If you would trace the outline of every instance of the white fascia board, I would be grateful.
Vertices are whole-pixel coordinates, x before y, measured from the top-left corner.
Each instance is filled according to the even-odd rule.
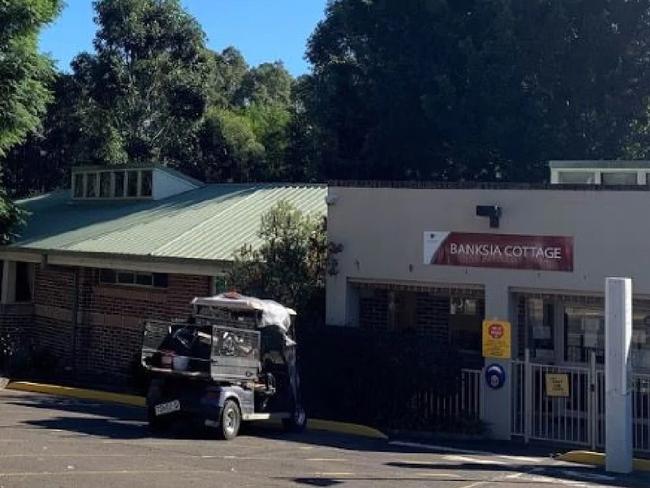
[[[221,274],[230,267],[228,263],[214,262],[193,262],[189,260],[175,262],[143,259],[126,259],[118,257],[96,257],[65,255],[48,255],[47,264],[65,266],[99,268],[122,270],[191,275],[210,276]]]

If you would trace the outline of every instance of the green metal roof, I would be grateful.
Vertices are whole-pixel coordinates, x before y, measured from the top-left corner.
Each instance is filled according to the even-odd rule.
[[[58,251],[136,256],[153,256],[159,258],[179,258],[226,261],[231,260],[235,252],[245,244],[255,247],[261,244],[257,235],[261,216],[279,201],[287,201],[306,214],[326,215],[325,197],[327,190],[324,185],[256,184],[213,184],[158,201],[116,202],[72,202],[68,191],[57,192],[17,202],[21,207],[31,213],[27,225],[14,243],[6,248],[54,252]]]

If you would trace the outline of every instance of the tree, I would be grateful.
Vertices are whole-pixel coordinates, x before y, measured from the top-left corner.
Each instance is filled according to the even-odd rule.
[[[262,243],[258,250],[246,245],[235,254],[234,264],[227,279],[229,285],[246,294],[273,299],[296,309],[302,314],[318,313],[324,306],[324,290],[328,257],[328,248],[324,218],[305,215],[289,203],[281,202],[272,208],[262,217],[259,235]]]
[[[264,63],[248,71],[241,80],[241,84],[235,96],[235,103],[240,106],[246,106],[253,103],[264,105],[269,104],[279,104],[283,106],[288,106],[291,101],[291,91],[293,83],[293,78],[287,71],[281,61],[273,63]]]
[[[213,53],[214,61],[213,77],[211,82],[213,93],[211,104],[223,108],[235,106],[236,100],[236,96],[247,73],[249,68],[242,54],[235,47],[228,47],[220,53]]]
[[[85,129],[75,109],[78,91],[72,76],[67,74],[59,74],[51,85],[54,98],[43,119],[40,129],[31,134],[23,144],[16,146],[9,151],[4,161],[4,182],[12,197],[22,197],[34,194],[44,193],[60,186],[66,180],[74,159],[89,149],[80,143],[82,134]]]
[[[51,61],[39,53],[37,43],[38,34],[42,26],[53,20],[58,13],[61,6],[59,0],[3,0],[0,4],[0,157],[4,157],[9,149],[20,142],[39,125],[39,120],[51,98],[47,85],[53,74]],[[6,243],[11,239],[14,226],[20,222],[21,214],[8,198],[5,189],[0,189],[0,243]]]
[[[243,182],[254,181],[260,170],[260,164],[264,159],[264,146],[258,142],[250,122],[245,116],[230,110],[214,108],[207,113],[198,135],[200,154],[199,160],[202,166],[199,170],[207,180],[223,182]]]
[[[41,27],[53,20],[58,13],[61,6],[59,0],[3,0],[0,4],[0,156],[3,156],[10,147],[24,140],[27,134],[39,125],[39,120],[51,98],[46,85],[53,75],[52,62],[39,53],[37,43],[38,34]]]
[[[114,164],[129,162],[160,163],[178,166],[191,159],[195,148],[195,133],[206,109],[209,97],[208,83],[213,65],[205,45],[204,34],[197,22],[181,7],[179,0],[99,0],[94,3],[97,14],[96,21],[99,27],[94,43],[96,54],[81,53],[73,62],[73,74],[81,92],[77,109],[83,119],[85,147],[92,149],[85,157],[87,162]]]
[[[388,0],[330,0],[325,17],[309,40],[307,55],[314,69],[304,103],[317,129],[320,162],[327,178],[537,180],[545,178],[547,159],[617,158],[632,138],[635,122],[646,119],[646,90],[650,63],[648,44],[650,33],[649,1],[537,0],[416,0],[395,3]]]

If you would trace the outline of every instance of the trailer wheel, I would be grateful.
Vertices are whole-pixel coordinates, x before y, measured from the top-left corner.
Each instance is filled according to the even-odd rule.
[[[305,430],[307,423],[307,418],[305,410],[301,407],[297,407],[293,414],[290,418],[282,420],[283,425],[285,432],[300,433]]]
[[[236,401],[229,399],[225,401],[221,416],[219,435],[222,439],[231,440],[237,436],[241,425],[241,412]]]

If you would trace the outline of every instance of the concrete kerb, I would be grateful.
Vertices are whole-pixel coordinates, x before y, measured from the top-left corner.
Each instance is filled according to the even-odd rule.
[[[598,452],[574,450],[557,456],[557,460],[579,464],[598,466],[604,466],[606,457],[604,453],[598,453]],[[646,459],[634,459],[633,466],[635,471],[639,471],[650,472],[650,460]]]
[[[145,398],[140,396],[108,392],[96,390],[37,383],[21,381],[17,382],[9,382],[6,388],[12,390],[76,398],[86,400],[91,400],[137,407],[145,407]],[[387,440],[388,436],[376,429],[367,426],[349,423],[316,419],[309,419],[307,426],[308,430],[324,431],[382,440]]]

